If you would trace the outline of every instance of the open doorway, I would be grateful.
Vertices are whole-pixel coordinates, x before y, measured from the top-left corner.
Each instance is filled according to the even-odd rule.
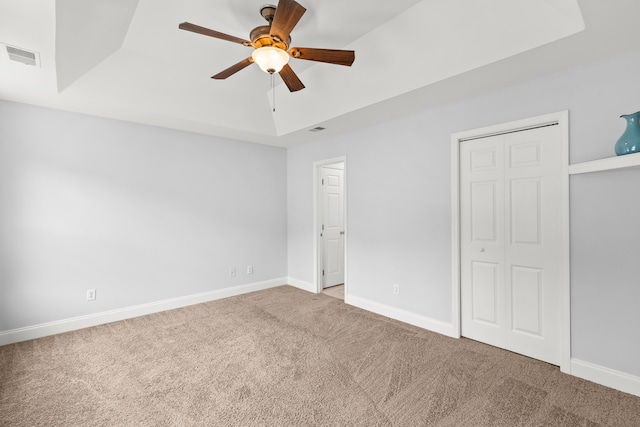
[[[315,183],[314,187],[315,215],[315,239],[316,287],[318,294],[326,289],[335,294],[342,288],[343,298],[346,290],[346,158],[342,157],[314,163],[314,171]]]

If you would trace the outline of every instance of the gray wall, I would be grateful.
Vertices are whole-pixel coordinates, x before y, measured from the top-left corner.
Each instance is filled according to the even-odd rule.
[[[637,226],[640,215],[640,170],[611,171],[574,176],[570,180],[571,196],[572,305],[573,340],[572,351],[577,358],[640,376],[640,262],[640,232]]]
[[[450,135],[456,132],[567,109],[571,112],[571,161],[577,162],[613,156],[613,145],[625,126],[619,115],[640,110],[640,51],[332,138],[284,150],[0,101],[0,331],[288,275],[313,283],[313,237],[312,162],[347,154],[349,277],[350,294],[442,321],[451,321]],[[640,377],[640,341],[637,330],[640,319],[639,272],[635,262],[640,234],[632,219],[640,217],[636,185],[640,180],[640,170],[574,176],[571,180],[572,308],[572,356]],[[99,298],[90,304],[84,300],[87,288],[97,288]],[[230,280],[227,269],[236,265],[239,277]],[[401,295],[392,295],[392,283],[401,284]],[[244,274],[247,264],[254,264],[254,276]]]
[[[287,276],[286,221],[286,153],[284,149],[215,138],[13,103],[0,100],[0,331],[150,302]],[[97,301],[87,302],[84,295],[89,288],[97,289]],[[228,269],[233,266],[237,268],[237,278],[229,278]],[[245,274],[249,263],[255,268],[252,276]]]
[[[624,130],[624,122],[618,115],[640,110],[640,52],[636,52],[426,111],[343,135],[288,149],[288,208],[289,276],[313,283],[313,234],[312,165],[314,161],[342,155],[347,155],[348,231],[348,280],[349,294],[441,321],[451,322],[451,276],[450,137],[452,133],[563,110],[570,110],[570,157],[572,163],[614,156],[614,143]],[[633,218],[640,218],[637,186],[640,182],[640,170],[578,176],[571,179],[572,309],[572,357],[635,375],[640,375],[640,341],[636,326],[640,324],[640,288],[638,268],[629,262],[616,262],[615,253],[628,260],[639,253],[640,229],[634,227]],[[401,295],[392,295],[392,283],[401,284]]]

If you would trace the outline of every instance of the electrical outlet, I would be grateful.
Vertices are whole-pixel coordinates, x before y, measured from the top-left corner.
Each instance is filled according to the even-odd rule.
[[[229,277],[232,278],[236,277],[236,268],[231,268],[229,271]]]
[[[252,275],[253,273],[253,267],[254,266],[251,265],[247,266],[247,273],[248,275]]]
[[[398,295],[399,295],[400,291],[400,287],[399,284],[394,284],[393,287],[393,294]]]
[[[88,289],[86,293],[86,297],[87,301],[92,301],[96,299],[96,290],[94,289]]]

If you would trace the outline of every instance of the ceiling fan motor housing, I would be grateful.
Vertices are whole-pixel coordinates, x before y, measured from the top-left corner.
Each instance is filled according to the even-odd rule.
[[[286,41],[282,41],[275,37],[273,37],[270,33],[271,26],[260,26],[253,29],[250,34],[250,38],[252,43],[256,49],[261,47],[270,46],[279,48],[286,51],[289,47],[291,42],[291,37],[289,36]]]

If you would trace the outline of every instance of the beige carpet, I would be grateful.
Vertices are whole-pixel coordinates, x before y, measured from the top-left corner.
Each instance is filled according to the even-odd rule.
[[[0,347],[0,425],[7,426],[390,426],[640,426],[640,398],[559,373],[558,368],[466,339],[451,339],[356,309],[326,295],[314,295],[287,286],[26,342]]]

